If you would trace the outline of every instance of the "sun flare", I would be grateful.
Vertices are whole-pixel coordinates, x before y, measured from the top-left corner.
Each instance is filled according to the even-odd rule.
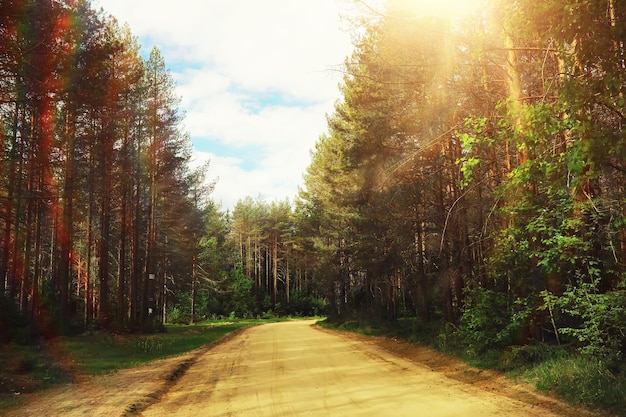
[[[429,16],[458,19],[464,18],[476,13],[479,13],[487,8],[489,0],[403,0],[402,2],[408,10],[417,15],[424,16]]]

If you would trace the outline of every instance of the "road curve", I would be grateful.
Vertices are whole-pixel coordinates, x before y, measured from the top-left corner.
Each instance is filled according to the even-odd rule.
[[[317,329],[310,320],[292,322],[274,323],[253,327],[202,355],[198,360],[161,400],[143,411],[142,417],[173,416],[266,416],[270,417],[287,416],[417,416],[440,417],[448,416],[485,417],[557,416],[547,411],[455,381],[433,371],[429,368],[395,356],[373,346]]]

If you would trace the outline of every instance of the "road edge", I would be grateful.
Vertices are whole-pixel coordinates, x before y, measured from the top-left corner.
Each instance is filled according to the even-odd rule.
[[[171,370],[166,373],[162,379],[163,382],[159,388],[149,393],[143,395],[126,406],[119,417],[137,417],[150,406],[158,402],[164,395],[168,393],[182,376],[187,372],[189,368],[195,364],[200,357],[217,346],[227,342],[238,336],[256,325],[250,325],[235,330],[212,342],[185,354],[180,355],[182,359],[174,364]],[[189,355],[192,357],[185,357]]]
[[[456,381],[473,386],[478,389],[518,401],[533,407],[541,408],[563,417],[612,417],[604,412],[597,412],[581,405],[572,405],[554,396],[541,392],[530,384],[517,382],[498,371],[481,369],[470,366],[457,357],[445,354],[427,346],[418,344],[412,344],[402,339],[383,336],[369,336],[354,332],[326,328],[315,323],[313,327],[324,332],[337,335],[384,351],[399,358],[427,368]]]

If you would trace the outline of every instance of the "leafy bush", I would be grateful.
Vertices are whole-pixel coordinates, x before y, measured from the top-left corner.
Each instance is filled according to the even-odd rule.
[[[564,358],[568,356],[568,352],[560,346],[554,346],[543,343],[536,343],[534,344],[509,346],[501,355],[499,368],[505,370],[525,368],[536,365],[549,360]]]
[[[271,308],[262,314],[261,318],[264,319],[272,319],[276,318],[276,315]]]
[[[326,308],[326,304],[325,300],[311,296],[295,294],[285,306],[282,312],[286,315],[301,317],[310,317],[322,315]]]
[[[480,287],[477,287],[467,291],[467,297],[466,306],[463,312],[460,328],[471,349],[476,352],[483,352],[492,348],[500,348],[510,345],[518,333],[526,324],[533,311],[530,299],[518,299],[509,306],[506,294]]]
[[[230,315],[234,314],[235,317],[243,318],[249,316],[255,309],[255,300],[252,291],[252,281],[246,278],[245,274],[243,273],[241,264],[237,264],[231,272],[230,276],[231,288],[230,299],[227,306]]]
[[[181,306],[173,307],[167,316],[168,323],[175,324],[189,324],[191,321],[191,313]]]
[[[561,333],[573,336],[579,344],[581,352],[590,356],[618,362],[624,358],[626,347],[626,290],[622,289],[605,293],[599,293],[597,289],[597,280],[592,283],[582,283],[575,287],[570,287],[557,301],[561,309],[575,319],[577,324],[560,328]]]

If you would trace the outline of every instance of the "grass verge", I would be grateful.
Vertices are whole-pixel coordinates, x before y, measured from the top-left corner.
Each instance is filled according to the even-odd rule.
[[[106,333],[96,333],[67,338],[61,341],[66,351],[70,356],[79,371],[88,375],[96,375],[120,369],[138,366],[155,360],[182,354],[217,340],[231,332],[256,323],[247,321],[229,323],[210,323],[194,325],[166,325],[166,332],[147,335],[113,335]]]
[[[71,374],[53,359],[44,347],[40,345],[20,345],[11,343],[0,346],[0,415],[2,415],[2,410],[18,404],[21,394],[44,389],[60,383],[67,383],[71,381]]]
[[[164,333],[145,335],[116,335],[103,332],[93,332],[71,337],[61,337],[34,345],[19,345],[15,343],[0,345],[0,412],[17,404],[21,394],[42,390],[55,385],[72,382],[76,374],[89,375],[97,375],[126,368],[138,366],[159,359],[180,355],[220,339],[229,333],[251,325],[267,322],[265,319],[233,322],[214,322],[192,325],[167,325]]]
[[[552,393],[574,405],[584,405],[592,409],[604,410],[619,416],[626,416],[626,377],[623,369],[618,372],[609,371],[600,360],[572,354],[565,357],[543,361],[522,371],[521,376],[524,380],[531,382],[541,391]]]

